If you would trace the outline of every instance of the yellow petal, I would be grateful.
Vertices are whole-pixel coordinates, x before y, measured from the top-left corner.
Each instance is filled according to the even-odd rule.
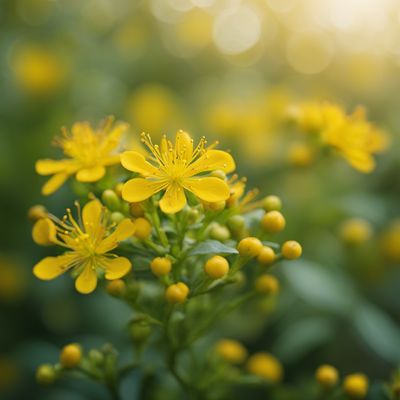
[[[87,264],[83,269],[79,276],[78,277],[75,282],[75,287],[77,291],[83,294],[88,294],[92,292],[96,289],[97,283],[97,274],[95,269],[91,264]]]
[[[56,227],[54,223],[48,218],[44,218],[37,221],[34,226],[32,231],[32,235],[34,242],[40,245],[45,246],[54,244],[56,237]]]
[[[144,176],[159,176],[159,170],[144,159],[146,158],[141,154],[135,151],[127,151],[123,153],[122,152],[121,156],[121,163],[124,168],[130,171],[139,173]]]
[[[178,212],[183,209],[186,203],[186,197],[184,192],[184,188],[182,186],[175,184],[171,184],[167,189],[165,193],[159,203],[161,210],[165,213],[171,214]]]
[[[103,208],[101,204],[98,200],[92,200],[87,203],[83,208],[82,213],[82,219],[84,227],[86,232],[92,235],[96,232],[100,223],[103,212]]]
[[[120,155],[118,154],[116,155],[114,155],[106,157],[102,159],[102,164],[105,166],[109,166],[117,164],[121,163],[120,162]]]
[[[42,194],[46,196],[51,194],[55,192],[57,190],[64,184],[67,179],[69,175],[66,173],[57,173],[52,177],[48,180],[42,188]]]
[[[196,161],[190,165],[186,174],[188,177],[202,172],[216,170],[222,170],[225,172],[232,172],[235,168],[235,162],[230,154],[224,151],[218,150],[208,150]]]
[[[214,177],[207,177],[203,178],[196,178],[186,179],[184,183],[184,188],[192,192],[199,198],[205,201],[210,202],[216,202],[226,200],[230,194],[230,190],[228,185],[222,180],[218,178]]]
[[[71,267],[74,260],[76,260],[76,255],[72,254],[67,254],[56,257],[47,257],[42,260],[34,266],[33,273],[36,277],[42,280],[51,280],[57,277],[63,273]]]
[[[126,239],[133,235],[135,231],[135,224],[128,218],[121,221],[113,232],[107,237],[97,246],[96,251],[99,255],[108,252],[118,246],[118,242]]]
[[[69,165],[68,161],[64,160],[60,160],[42,159],[44,160],[39,160],[37,161],[35,166],[36,172],[40,175],[52,175],[57,173],[64,172],[68,169]]]
[[[107,135],[103,141],[101,145],[101,150],[103,155],[109,154],[111,152],[119,145],[122,134],[128,129],[129,125],[121,122],[122,123],[117,123]],[[111,122],[112,124],[112,119]]]
[[[191,161],[193,152],[193,141],[189,134],[186,132],[182,131],[178,131],[176,135],[175,142],[175,148],[176,152],[179,157],[180,158],[186,160],[188,164]]]
[[[81,182],[95,182],[101,179],[105,174],[105,170],[104,166],[100,165],[98,165],[91,168],[83,168],[78,171],[76,175],[76,179]]]
[[[119,279],[126,275],[131,269],[132,265],[129,259],[128,259],[124,257],[120,257],[112,259],[107,259],[107,260],[104,264],[105,272],[106,270],[105,278],[109,280]]]
[[[361,172],[365,173],[369,173],[373,171],[375,167],[375,162],[372,156],[369,154],[365,152],[352,150],[353,151],[345,151],[344,155],[347,161],[355,168]]]
[[[164,181],[156,180],[158,181],[153,181],[141,178],[135,178],[130,180],[125,183],[122,189],[122,196],[125,201],[132,202],[139,202],[145,200],[162,189],[166,185]]]

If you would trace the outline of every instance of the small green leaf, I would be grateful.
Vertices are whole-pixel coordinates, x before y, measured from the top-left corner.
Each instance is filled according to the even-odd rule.
[[[191,250],[188,254],[190,256],[198,255],[217,254],[226,254],[224,255],[233,254],[238,254],[237,248],[230,247],[216,240],[207,240],[200,243]]]

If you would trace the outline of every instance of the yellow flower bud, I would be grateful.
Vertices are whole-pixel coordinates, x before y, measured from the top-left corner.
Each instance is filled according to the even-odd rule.
[[[280,211],[282,207],[282,203],[280,198],[277,196],[273,195],[269,195],[263,199],[263,206],[264,210],[268,212],[271,211]]]
[[[123,296],[126,292],[126,286],[125,282],[121,279],[117,279],[111,281],[107,283],[106,290],[108,294],[115,297],[119,297]]]
[[[345,377],[343,384],[343,390],[350,398],[355,399],[362,399],[366,397],[368,390],[368,378],[364,374],[358,373],[354,373],[356,374],[351,374]]]
[[[247,363],[247,369],[250,373],[265,379],[272,383],[276,383],[280,382],[283,376],[283,369],[279,361],[273,356],[270,354],[261,352],[257,353],[250,357]]]
[[[261,265],[268,265],[272,264],[275,260],[276,259],[276,255],[274,251],[271,247],[267,246],[264,246],[258,255],[257,260]]]
[[[214,256],[207,260],[207,261],[204,267],[204,269],[207,275],[213,279],[219,279],[225,276],[229,271],[229,264],[227,260],[223,257],[219,256]]]
[[[339,378],[339,375],[337,369],[332,366],[328,365],[322,365],[316,370],[315,377],[316,381],[323,387],[327,389],[333,388],[337,383]]]
[[[55,370],[53,366],[49,364],[43,364],[38,367],[36,373],[36,380],[39,384],[48,385],[54,383],[57,377],[57,375]]]
[[[275,277],[271,275],[266,274],[261,276],[256,280],[255,284],[255,288],[257,292],[267,295],[276,295],[279,291],[279,282]]]
[[[62,349],[60,353],[60,364],[65,368],[74,368],[78,366],[82,358],[82,352],[81,347],[77,344],[69,344]]]
[[[278,211],[268,211],[263,217],[261,221],[261,224],[263,228],[266,232],[272,233],[276,233],[280,232],[285,228],[286,222],[284,216]]]
[[[179,304],[184,303],[189,293],[189,289],[187,285],[186,284],[182,282],[178,282],[167,287],[165,294],[167,301],[173,304]]]
[[[339,232],[341,239],[347,244],[356,246],[366,242],[372,235],[372,228],[371,224],[367,221],[362,219],[356,218],[352,218],[344,222],[341,226]]]
[[[226,203],[223,199],[222,201],[214,202],[205,202],[204,200],[203,205],[205,210],[213,211],[218,212],[216,211],[221,211],[225,208],[226,204]]]
[[[144,240],[149,238],[151,233],[152,228],[150,222],[145,218],[141,218],[141,217],[134,220],[134,224],[136,229],[134,235],[136,237],[141,240]]]
[[[161,276],[166,275],[171,271],[172,265],[171,260],[166,257],[156,257],[151,261],[150,266],[152,273],[157,276]]]
[[[123,220],[125,219],[125,215],[118,211],[114,211],[116,212],[112,212],[110,216],[112,222],[118,224]]]
[[[142,206],[141,203],[130,203],[129,207],[130,213],[133,217],[137,218],[145,216],[144,215],[144,211]]]
[[[30,208],[28,212],[28,218],[33,222],[43,218],[46,218],[48,214],[47,210],[44,206],[40,205],[35,205]]]
[[[56,237],[56,227],[54,223],[48,218],[44,218],[37,221],[33,227],[32,234],[33,240],[38,244],[42,246],[48,246],[54,244]]]
[[[257,257],[261,251],[263,247],[262,243],[258,238],[254,237],[246,237],[239,242],[237,246],[237,250],[239,251],[240,256],[245,257]]]
[[[295,259],[299,258],[302,254],[302,248],[300,244],[296,241],[286,241],[282,246],[282,256],[286,259],[292,260]]]
[[[242,344],[235,340],[227,339],[223,339],[216,342],[215,349],[216,353],[226,361],[233,364],[240,364],[246,359],[247,355],[247,350]]]
[[[120,197],[122,197],[122,189],[124,184],[123,183],[119,183],[115,186],[114,190],[116,194]]]

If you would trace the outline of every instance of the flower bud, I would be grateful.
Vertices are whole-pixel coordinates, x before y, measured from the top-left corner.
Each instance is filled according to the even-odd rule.
[[[88,358],[91,363],[97,366],[99,366],[103,364],[104,360],[104,354],[100,351],[96,349],[91,349],[88,353]]]
[[[257,257],[257,260],[260,264],[265,266],[268,265],[272,264],[275,260],[276,259],[276,255],[274,251],[271,247],[267,246],[263,246],[263,247]]]
[[[194,224],[199,218],[200,214],[198,209],[194,208],[190,208],[188,211],[187,215],[188,221],[190,224]]]
[[[276,383],[280,382],[283,376],[283,369],[279,361],[275,357],[270,354],[261,352],[257,353],[250,357],[247,363],[247,369],[250,373],[265,379],[271,383]]]
[[[373,230],[371,225],[368,221],[361,219],[357,218],[353,218],[347,220],[341,225],[339,233],[342,240],[347,244],[355,246],[360,245],[364,243],[371,238]]]
[[[172,268],[172,264],[170,259],[166,257],[156,257],[151,261],[150,265],[151,271],[152,271],[154,275],[159,276],[167,275],[171,270]]]
[[[282,256],[286,259],[292,260],[295,259],[299,258],[302,254],[302,248],[300,244],[296,241],[286,241],[282,246]]]
[[[230,229],[234,231],[239,231],[243,229],[245,225],[245,220],[243,216],[241,215],[234,215],[228,219],[227,224],[229,228]]]
[[[213,279],[219,279],[225,276],[229,271],[229,264],[227,260],[223,257],[219,256],[214,256],[207,260],[207,261],[204,267],[204,269],[207,275]]]
[[[134,235],[136,237],[140,240],[144,240],[149,238],[151,233],[152,227],[150,223],[146,218],[141,218],[141,217],[134,220],[135,227],[136,229]]]
[[[174,304],[179,304],[184,303],[189,293],[189,289],[187,285],[186,284],[182,282],[178,282],[178,283],[168,286],[165,293],[165,296],[168,302]]]
[[[112,222],[119,224],[123,219],[124,221],[125,217],[121,212],[117,211],[113,212],[112,212],[110,217]]]
[[[228,240],[230,237],[230,232],[227,227],[218,224],[214,224],[211,229],[210,232],[210,236],[211,238],[222,242]]]
[[[239,242],[237,246],[240,256],[245,257],[257,257],[259,254],[263,246],[261,241],[258,238],[254,237],[246,237]]]
[[[125,282],[121,279],[117,279],[111,281],[107,283],[106,290],[109,295],[116,297],[123,297],[126,292],[126,286]]]
[[[81,361],[82,357],[82,352],[81,347],[77,344],[69,344],[62,349],[60,353],[60,364],[65,368],[74,368],[78,366]]]
[[[274,276],[265,274],[256,279],[255,286],[256,291],[262,294],[269,295],[276,295],[279,291],[279,282]]]
[[[364,374],[357,373],[346,376],[343,383],[343,389],[346,394],[352,399],[363,399],[366,397],[368,390],[368,378]]]
[[[129,210],[131,215],[136,218],[143,217],[144,215],[144,210],[141,204],[142,203],[130,203],[129,206]]]
[[[227,339],[222,339],[217,342],[215,346],[215,350],[218,355],[226,361],[232,364],[240,364],[246,359],[247,355],[247,351],[245,347],[239,342],[235,340]]]
[[[263,199],[263,206],[264,210],[268,212],[271,211],[280,211],[282,207],[282,203],[280,198],[277,196],[273,195],[269,195]]]
[[[203,202],[204,209],[208,211],[215,211],[213,212],[221,211],[225,208],[226,204],[226,203],[223,199],[222,201],[214,202]]]
[[[131,324],[129,328],[129,332],[132,339],[134,341],[138,343],[142,343],[146,341],[148,339],[152,332],[151,326],[146,322],[146,321],[142,320],[140,321],[136,321]]]
[[[278,211],[268,211],[263,217],[261,221],[261,224],[264,230],[269,233],[276,233],[280,232],[285,228],[286,222],[284,216]]]
[[[116,192],[110,189],[106,189],[102,194],[101,198],[103,203],[106,207],[112,211],[116,211],[119,210],[121,203],[120,204],[120,199],[116,193]]]
[[[36,373],[36,380],[39,384],[48,385],[54,383],[57,378],[57,374],[53,366],[49,364],[43,364],[38,367]]]
[[[339,375],[337,369],[332,366],[328,365],[322,365],[316,370],[315,377],[316,381],[323,387],[326,389],[330,389],[334,387],[337,383],[339,378]]]

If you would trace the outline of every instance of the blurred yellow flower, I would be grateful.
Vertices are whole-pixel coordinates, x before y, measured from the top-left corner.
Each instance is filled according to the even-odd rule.
[[[260,352],[255,354],[250,357],[247,363],[247,368],[250,373],[258,376],[267,380],[272,383],[277,383],[281,381],[283,376],[283,369],[281,363],[272,355],[264,352]]]
[[[384,256],[388,259],[393,262],[400,262],[400,219],[395,219],[384,231],[381,237],[380,244],[381,251]]]
[[[386,133],[376,127],[366,120],[366,114],[365,109],[361,107],[357,107],[352,114],[348,115],[345,112],[340,106],[328,103],[305,103],[296,109],[292,110],[292,115],[298,123],[299,127],[308,132],[318,133],[322,143],[330,146],[337,150],[347,161],[351,165],[358,170],[365,173],[371,172],[375,167],[374,155],[383,151],[387,148],[388,142],[388,137]]]
[[[24,268],[15,261],[6,255],[0,254],[0,301],[9,301],[18,300],[24,292],[27,282],[26,276]]]
[[[146,161],[143,155],[135,151],[124,152],[121,156],[121,163],[127,170],[138,173],[144,178],[135,178],[126,182],[122,190],[122,197],[129,202],[139,202],[145,200],[161,190],[166,190],[159,203],[162,211],[166,213],[175,213],[183,209],[186,203],[184,189],[190,191],[203,201],[212,202],[217,202],[225,200],[229,197],[230,193],[229,187],[226,182],[219,178],[207,176],[196,176],[200,174],[218,169],[227,172],[234,170],[235,164],[231,155],[227,152],[205,148],[206,142],[203,137],[197,146],[193,148],[193,140],[186,132],[178,131],[176,135],[174,146],[164,135],[159,146],[153,144],[150,135],[143,134],[142,139],[152,154],[157,167]]]
[[[118,279],[126,275],[131,270],[131,262],[127,258],[108,253],[118,246],[119,242],[128,238],[134,233],[135,225],[128,219],[124,219],[116,226],[110,222],[105,209],[98,200],[92,200],[83,207],[82,213],[79,212],[78,222],[74,219],[69,209],[67,210],[68,216],[64,217],[62,221],[57,219],[51,215],[47,218],[39,220],[35,225],[33,231],[33,239],[39,244],[52,243],[68,249],[64,254],[56,257],[46,257],[34,266],[33,272],[36,277],[43,280],[52,280],[68,270],[73,269],[73,274],[77,277],[75,285],[78,292],[86,294],[94,291],[97,285],[98,273],[104,273],[106,279],[111,280]]]
[[[12,66],[14,75],[17,82],[25,91],[35,96],[46,96],[52,94],[62,86],[67,76],[67,69],[65,64],[55,53],[51,51],[36,45],[27,45],[17,50],[12,61]]]
[[[215,348],[216,353],[225,360],[233,364],[240,364],[246,359],[247,355],[247,351],[245,347],[239,342],[235,340],[229,339],[221,339],[216,343]]]
[[[77,122],[72,127],[70,134],[65,127],[62,131],[62,137],[56,138],[55,144],[62,148],[64,153],[69,158],[60,160],[44,159],[36,161],[36,172],[41,175],[54,175],[51,179],[46,182],[42,189],[43,195],[49,195],[55,192],[71,175],[76,174],[76,179],[81,182],[94,182],[99,180],[105,175],[106,167],[119,163],[119,154],[112,154],[119,144],[121,136],[127,129],[128,125],[122,122],[113,126],[113,117],[108,117],[98,129],[94,130],[88,122]]]

